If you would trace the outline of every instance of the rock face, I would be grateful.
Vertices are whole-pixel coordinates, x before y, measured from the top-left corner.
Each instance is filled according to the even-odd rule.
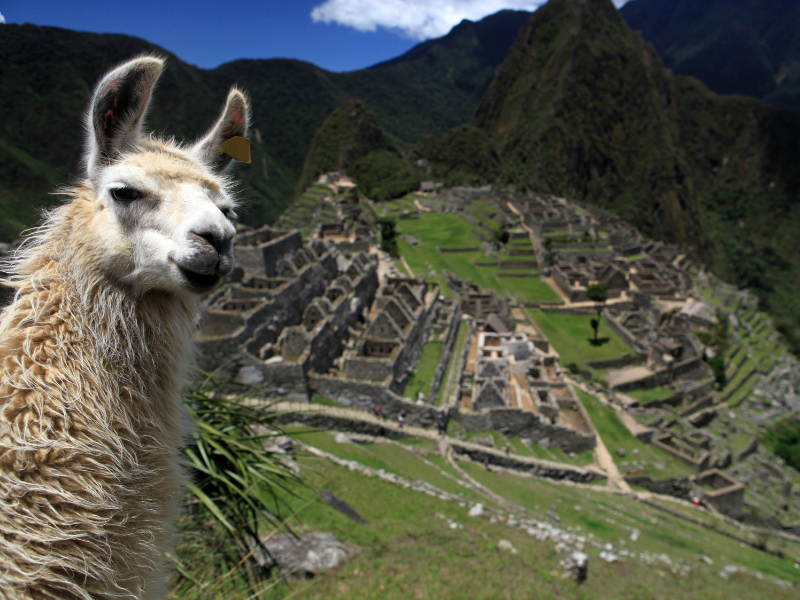
[[[359,548],[342,544],[332,535],[327,533],[311,533],[300,536],[299,540],[291,536],[278,536],[261,540],[268,552],[268,557],[260,547],[254,551],[254,556],[260,565],[266,567],[277,566],[283,575],[302,578],[310,578],[317,574],[334,568],[342,564],[354,556],[359,552]]]

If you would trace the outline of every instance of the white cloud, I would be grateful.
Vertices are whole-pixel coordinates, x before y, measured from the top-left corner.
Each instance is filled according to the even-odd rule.
[[[0,12],[0,24],[4,24],[5,22],[5,17]]]
[[[613,0],[614,5],[618,8],[620,8],[632,0]]]
[[[445,35],[456,25],[464,19],[475,21],[504,9],[528,10],[532,11],[539,7],[546,0],[328,0],[314,8],[310,16],[315,22],[334,23],[352,27],[360,31],[374,31],[379,27],[399,30],[410,37],[421,40]]]

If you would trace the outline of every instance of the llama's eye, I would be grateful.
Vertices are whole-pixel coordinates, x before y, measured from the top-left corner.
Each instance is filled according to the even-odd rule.
[[[142,198],[145,195],[140,191],[134,188],[128,187],[124,187],[120,188],[117,188],[110,190],[111,196],[117,202],[125,204],[129,203]]]

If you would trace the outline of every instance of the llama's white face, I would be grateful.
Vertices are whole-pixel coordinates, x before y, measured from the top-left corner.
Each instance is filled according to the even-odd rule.
[[[207,292],[233,269],[234,203],[226,190],[227,181],[222,174],[230,162],[230,157],[218,152],[220,145],[232,136],[246,136],[248,109],[246,98],[236,90],[231,91],[220,119],[204,138],[190,149],[142,138],[140,130],[152,88],[163,67],[163,61],[149,56],[128,62],[111,72],[98,84],[89,114],[90,138],[86,159],[87,171],[96,195],[91,229],[96,237],[92,241],[103,270],[142,292],[154,290],[193,294]]]
[[[234,203],[225,191],[223,182],[213,176],[189,154],[176,149],[152,145],[100,171],[96,185],[97,201],[101,209],[106,211],[105,245],[109,246],[107,269],[114,272],[116,276],[142,291],[157,289],[166,291],[202,293],[215,287],[233,269]]]

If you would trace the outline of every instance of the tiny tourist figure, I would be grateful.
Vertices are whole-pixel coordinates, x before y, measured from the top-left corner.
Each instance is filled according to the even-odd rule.
[[[404,422],[405,414],[405,413],[404,411],[398,414],[398,425],[402,430]]]
[[[506,456],[508,456],[510,452],[510,443],[508,442],[505,443],[504,449]]]
[[[380,405],[376,405],[374,409],[374,411],[376,418],[380,418],[381,414],[381,409]]]

